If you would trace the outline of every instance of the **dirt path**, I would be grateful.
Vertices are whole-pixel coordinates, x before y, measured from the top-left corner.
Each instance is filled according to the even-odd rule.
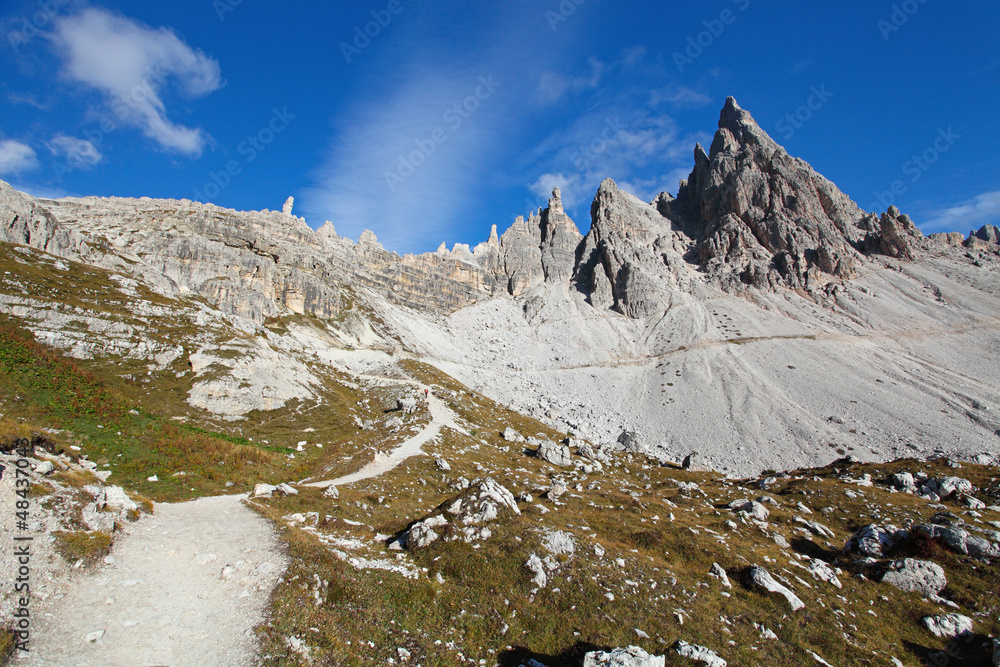
[[[429,394],[427,399],[432,418],[431,422],[418,434],[404,442],[387,456],[377,456],[375,460],[356,472],[336,479],[302,484],[302,486],[321,488],[345,485],[379,476],[393,469],[409,458],[423,453],[422,446],[439,434],[442,428],[446,426],[467,435],[467,431],[458,425],[456,415],[435,395]]]
[[[111,564],[102,564],[95,574],[74,573],[61,585],[64,597],[54,596],[37,606],[31,656],[14,661],[13,665],[101,667],[204,666],[249,667],[257,663],[253,628],[262,622],[269,595],[286,565],[278,538],[267,521],[242,504],[242,496],[222,496],[175,504],[157,504],[154,515],[142,519],[114,544]]]

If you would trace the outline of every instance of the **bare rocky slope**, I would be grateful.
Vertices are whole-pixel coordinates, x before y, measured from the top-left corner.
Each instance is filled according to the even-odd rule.
[[[643,449],[674,461],[695,450],[720,470],[737,473],[828,462],[839,449],[867,460],[934,452],[968,456],[1000,450],[1000,368],[994,362],[1000,343],[1000,281],[996,227],[988,226],[966,238],[953,234],[925,238],[910,219],[893,208],[880,215],[865,212],[806,163],[787,154],[730,97],[709,152],[696,146],[694,170],[675,198],[664,192],[652,203],[642,202],[606,180],[596,195],[586,236],[565,213],[557,190],[547,207],[476,247],[401,257],[384,249],[369,231],[356,243],[337,235],[330,222],[315,232],[291,213],[233,211],[189,201],[102,198],[36,200],[0,183],[0,239],[107,270],[171,299],[184,299],[192,322],[235,317],[249,337],[235,366],[202,340],[142,341],[151,359],[184,356],[196,373],[214,363],[236,367],[233,374],[194,387],[190,400],[234,420],[251,410],[305,397],[315,378],[288,352],[289,344],[310,355],[336,357],[344,346],[420,358],[434,363],[483,393],[556,426],[597,440],[615,440],[629,430]],[[87,356],[109,341],[87,341],[67,320],[8,298],[3,309],[33,315],[39,335]],[[325,333],[277,343],[262,335],[264,324],[294,313],[330,323]],[[239,397],[239,382],[248,382],[264,401]]]

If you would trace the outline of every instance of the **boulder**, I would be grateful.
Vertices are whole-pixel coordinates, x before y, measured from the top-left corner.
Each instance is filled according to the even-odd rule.
[[[438,458],[435,462],[436,467],[440,470],[446,472],[451,470],[452,468],[447,460],[443,458]]]
[[[298,495],[298,491],[286,483],[280,483],[275,488],[275,492],[281,493],[282,495],[291,496]]]
[[[323,497],[327,498],[336,499],[340,497],[339,491],[336,485],[330,484],[332,485],[327,486],[323,493]]]
[[[742,499],[734,501],[728,506],[730,510],[736,513],[751,517],[760,521],[767,521],[769,517],[769,510],[763,504],[750,500]]]
[[[917,488],[916,481],[913,475],[907,472],[893,474],[889,480],[890,484],[897,490],[912,493],[916,492]]]
[[[525,438],[511,427],[507,427],[502,433],[502,438],[506,441],[516,443],[525,443]]]
[[[804,608],[805,604],[789,589],[775,580],[769,572],[759,566],[755,566],[751,568],[749,575],[750,582],[759,589],[769,593],[780,595],[785,598],[793,611],[797,611]]]
[[[121,487],[115,486],[110,486],[105,488],[103,497],[104,505],[120,511],[132,511],[138,509],[138,505],[132,501]]]
[[[37,474],[42,475],[48,475],[55,471],[55,465],[50,461],[42,461],[35,466],[34,470]]]
[[[397,409],[401,411],[405,414],[410,414],[416,411],[417,403],[416,399],[412,397],[403,398],[397,399]]]
[[[403,427],[404,423],[402,419],[398,417],[390,417],[384,424],[385,428],[390,429],[398,429]]]
[[[944,639],[952,639],[961,635],[967,634],[971,634],[973,630],[973,622],[971,618],[960,614],[952,613],[951,614],[923,617],[922,622],[926,628],[937,637]]]
[[[538,589],[544,588],[547,584],[547,576],[543,561],[533,552],[525,564],[525,568],[533,573],[532,582]]]
[[[568,446],[549,441],[544,441],[534,453],[537,457],[553,465],[560,466],[568,466],[572,465],[572,456],[571,451]]]
[[[907,558],[901,561],[892,562],[882,576],[881,581],[892,585],[901,590],[909,592],[915,592],[927,598],[935,598],[947,585],[947,580],[943,568],[932,562]]]
[[[415,524],[411,527],[406,540],[406,545],[408,549],[417,549],[425,547],[442,537],[439,533],[435,532],[433,528],[438,528],[448,525],[447,519],[441,515],[437,515]]]
[[[992,658],[994,667],[1000,667],[1000,640],[994,639],[992,641],[993,654]]]
[[[114,532],[116,523],[114,514],[100,511],[97,503],[90,503],[83,508],[81,514],[82,521],[89,531],[93,531],[102,532],[110,534]]]
[[[875,524],[870,524],[861,528],[848,540],[843,549],[843,553],[859,553],[864,556],[877,559],[881,558],[901,539],[907,536],[906,531],[901,531],[893,525],[882,526]]]
[[[937,482],[937,489],[935,492],[939,495],[941,499],[946,499],[955,494],[971,494],[974,490],[972,483],[967,479],[956,477],[945,477]]]
[[[625,430],[620,435],[617,441],[627,452],[642,453],[644,450],[640,442],[639,437],[635,431]]]
[[[623,648],[617,648],[610,652],[595,651],[586,653],[584,657],[583,667],[665,667],[665,656],[653,656],[645,652],[642,648],[634,646]]]
[[[727,667],[727,662],[709,649],[702,646],[689,644],[683,641],[679,640],[674,644],[673,648],[677,654],[696,662],[700,662],[705,664],[709,667]]]
[[[254,489],[253,497],[268,498],[272,497],[272,495],[277,489],[277,487],[273,485],[262,483],[257,483]]]
[[[723,586],[730,589],[732,585],[725,570],[717,563],[713,563],[709,573],[709,575],[718,579],[719,579]]]

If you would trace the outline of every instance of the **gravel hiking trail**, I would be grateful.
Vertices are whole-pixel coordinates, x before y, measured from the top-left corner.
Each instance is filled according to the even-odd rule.
[[[431,392],[427,397],[428,405],[432,418],[431,422],[418,434],[404,442],[386,456],[376,456],[375,460],[356,472],[336,479],[302,484],[301,486],[321,488],[346,485],[380,476],[392,470],[409,458],[423,453],[422,446],[438,435],[444,426],[467,435],[467,431],[457,424],[457,415]],[[398,384],[412,384],[402,381]]]
[[[257,644],[253,629],[263,621],[270,594],[287,565],[279,540],[270,524],[243,504],[244,496],[221,496],[174,504],[156,504],[154,513],[127,527],[127,533],[116,540],[109,562],[100,564],[92,574],[74,571],[57,587],[57,594],[37,603],[30,655],[15,660],[12,665],[75,667],[248,667],[257,664]]]

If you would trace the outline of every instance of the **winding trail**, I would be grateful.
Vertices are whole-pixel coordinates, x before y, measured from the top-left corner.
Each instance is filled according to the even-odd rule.
[[[300,484],[300,486],[319,488],[345,485],[380,476],[392,470],[411,457],[423,454],[422,446],[439,434],[442,428],[446,426],[466,435],[467,431],[457,424],[457,415],[431,392],[427,397],[428,406],[432,417],[431,422],[418,434],[404,442],[386,456],[376,455],[375,460],[354,473],[330,480]],[[403,380],[399,383],[412,384]]]
[[[243,496],[221,496],[174,504],[156,504],[154,515],[143,518],[114,543],[112,561],[93,573],[73,572],[60,585],[61,592],[38,604],[29,656],[15,660],[12,665],[75,667],[250,667],[258,663],[253,629],[263,621],[271,592],[286,567],[282,547],[269,522],[242,504]]]

